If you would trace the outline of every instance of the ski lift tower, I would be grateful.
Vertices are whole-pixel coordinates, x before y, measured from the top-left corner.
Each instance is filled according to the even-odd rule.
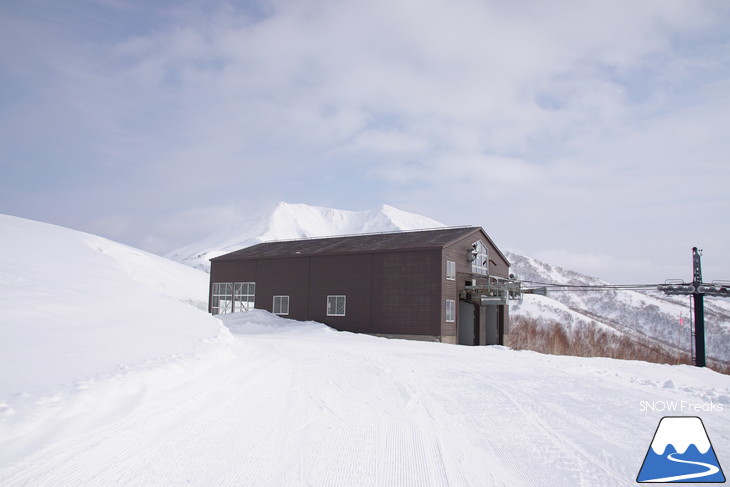
[[[726,297],[730,296],[730,288],[725,281],[713,281],[713,283],[703,283],[702,279],[701,262],[701,256],[702,250],[693,246],[693,280],[691,283],[669,284],[658,285],[658,290],[662,291],[667,294],[676,295],[692,295],[694,304],[695,348],[695,365],[699,367],[706,367],[706,361],[704,315],[704,296],[719,296]]]

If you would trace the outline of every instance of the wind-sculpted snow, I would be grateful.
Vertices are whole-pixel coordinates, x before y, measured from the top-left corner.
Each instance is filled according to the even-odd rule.
[[[179,354],[196,353],[201,343],[221,334],[230,335],[215,319],[200,309],[207,304],[208,275],[172,261],[95,236],[56,226],[0,214],[0,358],[0,416],[9,415],[41,400],[55,402],[57,395],[73,394],[79,386],[103,376],[114,376],[125,368]]]

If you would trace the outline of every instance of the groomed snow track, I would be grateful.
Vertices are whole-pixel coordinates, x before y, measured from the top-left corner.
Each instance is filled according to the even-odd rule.
[[[94,413],[71,416],[59,424],[40,424],[48,443],[25,452],[22,436],[1,447],[15,449],[0,465],[0,483],[4,486],[144,486],[150,485],[287,486],[312,485],[325,486],[632,486],[660,414],[639,412],[640,401],[723,401],[730,409],[730,379],[708,371],[624,361],[549,356],[494,347],[466,347],[392,340],[336,332],[322,325],[291,323],[253,311],[250,316],[229,318],[228,324],[239,340],[223,349],[217,361],[170,374],[168,381],[127,380],[122,393],[93,397],[86,410]],[[718,451],[729,451],[730,421],[725,414],[704,419],[710,429],[724,444]],[[250,320],[270,320],[258,329]],[[665,386],[671,375],[672,387]]]

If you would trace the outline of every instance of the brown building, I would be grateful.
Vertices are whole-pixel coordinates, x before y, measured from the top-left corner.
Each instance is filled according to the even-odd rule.
[[[509,278],[509,262],[480,227],[451,228],[271,242],[263,243],[211,259],[210,312],[214,314],[242,311],[252,308],[263,309],[292,319],[319,321],[339,330],[391,337],[407,338],[473,345],[504,344],[508,329],[508,298],[516,294],[518,284]]]

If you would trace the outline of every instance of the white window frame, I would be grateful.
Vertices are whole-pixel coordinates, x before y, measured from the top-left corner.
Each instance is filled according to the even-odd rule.
[[[346,316],[346,295],[327,295],[327,301],[326,316]],[[341,299],[341,313],[337,311],[340,311],[339,303]]]
[[[445,305],[445,322],[452,323],[456,322],[456,304],[455,300],[448,300],[447,298]]]
[[[472,273],[482,275],[489,275],[489,251],[487,246],[480,240],[477,240],[472,246]]]
[[[454,261],[447,260],[446,263],[446,280],[455,281],[456,279],[456,262]]]
[[[284,316],[289,315],[289,310],[290,300],[288,295],[274,295],[273,298],[272,308],[272,312],[277,315]]]
[[[249,310],[254,308],[255,302],[255,282],[235,282],[233,285],[233,312],[249,311]]]
[[[233,283],[227,282],[217,282],[212,284],[211,297],[211,312],[213,315],[224,314],[232,313],[233,297]]]

